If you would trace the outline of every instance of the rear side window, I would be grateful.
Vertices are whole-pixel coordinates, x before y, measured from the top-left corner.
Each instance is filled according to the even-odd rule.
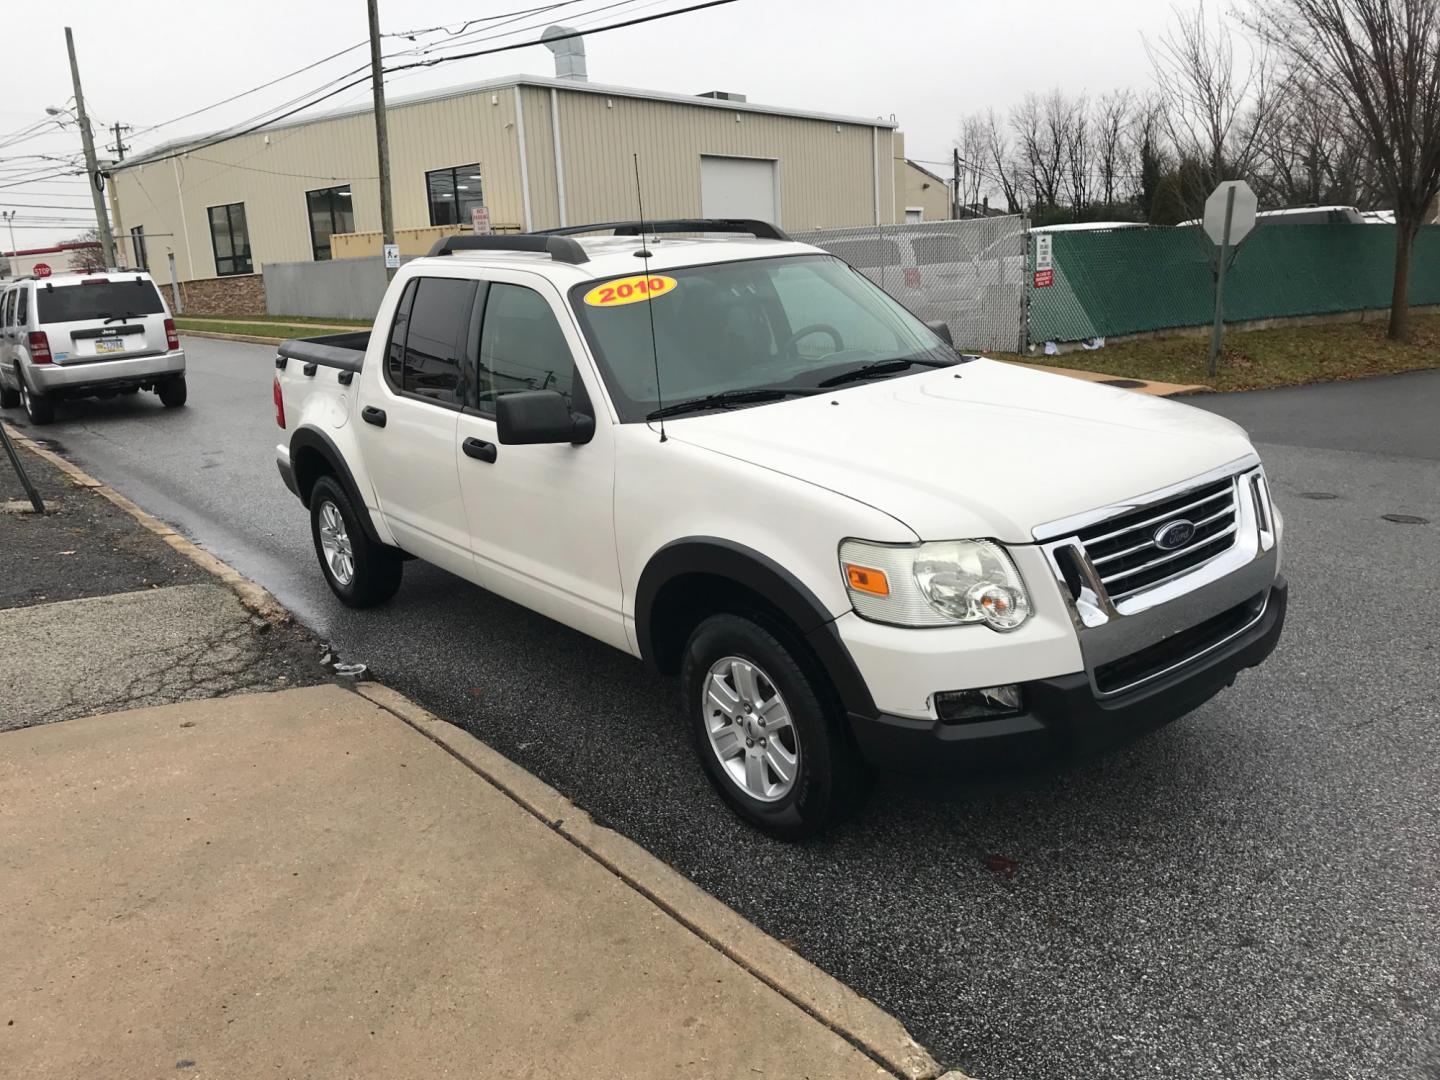
[[[17,292],[14,325],[22,326],[26,325],[28,320],[28,301],[29,289],[22,287]]]
[[[463,405],[462,360],[475,290],[475,282],[445,278],[419,278],[409,284],[399,306],[391,335],[387,360],[387,376],[392,386],[400,391],[448,405]]]
[[[485,415],[494,415],[494,398],[509,392],[552,389],[560,391],[571,402],[575,373],[573,355],[550,305],[539,293],[526,287],[503,283],[492,283],[489,288],[480,338],[478,385],[479,393],[478,408]]]
[[[50,288],[42,287],[36,290],[39,322],[43,324],[160,314],[164,309],[158,291],[152,282],[144,280],[114,281],[107,280]]]

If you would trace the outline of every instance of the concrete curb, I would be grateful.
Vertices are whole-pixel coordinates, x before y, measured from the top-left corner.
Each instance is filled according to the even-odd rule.
[[[126,497],[93,477],[69,461],[6,425],[6,429],[14,442],[61,470],[78,486],[93,491],[129,515],[145,528],[202,569],[216,577],[236,594],[245,607],[261,617],[273,622],[282,622],[290,618],[288,611],[266,590],[141,508]]]
[[[595,823],[588,814],[555,790],[467,732],[432,715],[389,687],[376,683],[361,683],[355,688],[364,697],[393,714],[444,749],[723,954],[896,1075],[907,1080],[969,1080],[961,1072],[946,1072],[895,1018],[756,927],[669,866],[617,832]]]

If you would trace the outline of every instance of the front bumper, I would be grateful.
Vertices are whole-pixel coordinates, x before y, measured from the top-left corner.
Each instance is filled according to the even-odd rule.
[[[48,396],[65,397],[85,396],[101,392],[154,384],[185,372],[186,363],[183,349],[150,355],[111,360],[25,365],[25,374],[33,392]]]
[[[1284,625],[1289,590],[1283,577],[1277,577],[1266,593],[1253,599],[1260,614],[1246,627],[1199,656],[1125,693],[1097,695],[1087,671],[1020,683],[1025,702],[1021,714],[980,722],[956,723],[883,714],[850,713],[851,728],[866,759],[879,768],[914,773],[943,774],[998,757],[1026,758],[1049,752],[1082,752],[1121,742],[1157,728],[1199,707],[1233,682],[1240,671],[1262,663],[1274,649]]]

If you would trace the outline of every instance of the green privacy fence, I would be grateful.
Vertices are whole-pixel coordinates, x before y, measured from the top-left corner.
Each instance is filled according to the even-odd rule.
[[[1213,245],[1198,226],[1052,233],[1054,274],[1052,286],[1029,289],[1029,342],[1070,342],[1170,328],[1210,325],[1214,311]],[[1389,307],[1393,280],[1395,227],[1385,225],[1313,224],[1309,225],[1268,225],[1254,230],[1241,247],[1226,279],[1226,322],[1233,322]],[[1440,304],[1440,225],[1422,227],[1415,244],[1410,297],[1413,304]],[[1035,236],[1030,237],[1030,261],[1033,269]]]

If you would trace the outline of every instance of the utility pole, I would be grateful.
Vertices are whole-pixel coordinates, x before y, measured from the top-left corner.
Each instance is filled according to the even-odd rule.
[[[115,152],[119,161],[123,161],[125,151],[131,147],[123,142],[122,133],[133,130],[132,126],[122,124],[117,122],[111,129],[115,138],[115,146],[106,148]]]
[[[387,123],[381,55],[381,38],[379,29],[378,0],[367,0],[375,122],[377,146],[382,234],[386,252],[395,242],[392,212]],[[393,279],[395,270],[386,257],[386,280]]]
[[[116,262],[113,237],[111,232],[108,214],[101,190],[102,178],[99,171],[91,129],[85,108],[71,27],[66,26],[65,30],[76,108],[76,116],[80,129],[86,163],[88,185],[90,189],[100,235],[103,257],[107,268],[115,266]]]
[[[17,211],[12,210],[8,211],[0,211],[0,217],[3,217],[9,228],[9,232],[12,257],[18,249],[15,243],[13,228],[14,221]]]
[[[957,219],[961,218],[960,207],[960,159],[957,147],[953,149],[952,210],[952,218]]]

